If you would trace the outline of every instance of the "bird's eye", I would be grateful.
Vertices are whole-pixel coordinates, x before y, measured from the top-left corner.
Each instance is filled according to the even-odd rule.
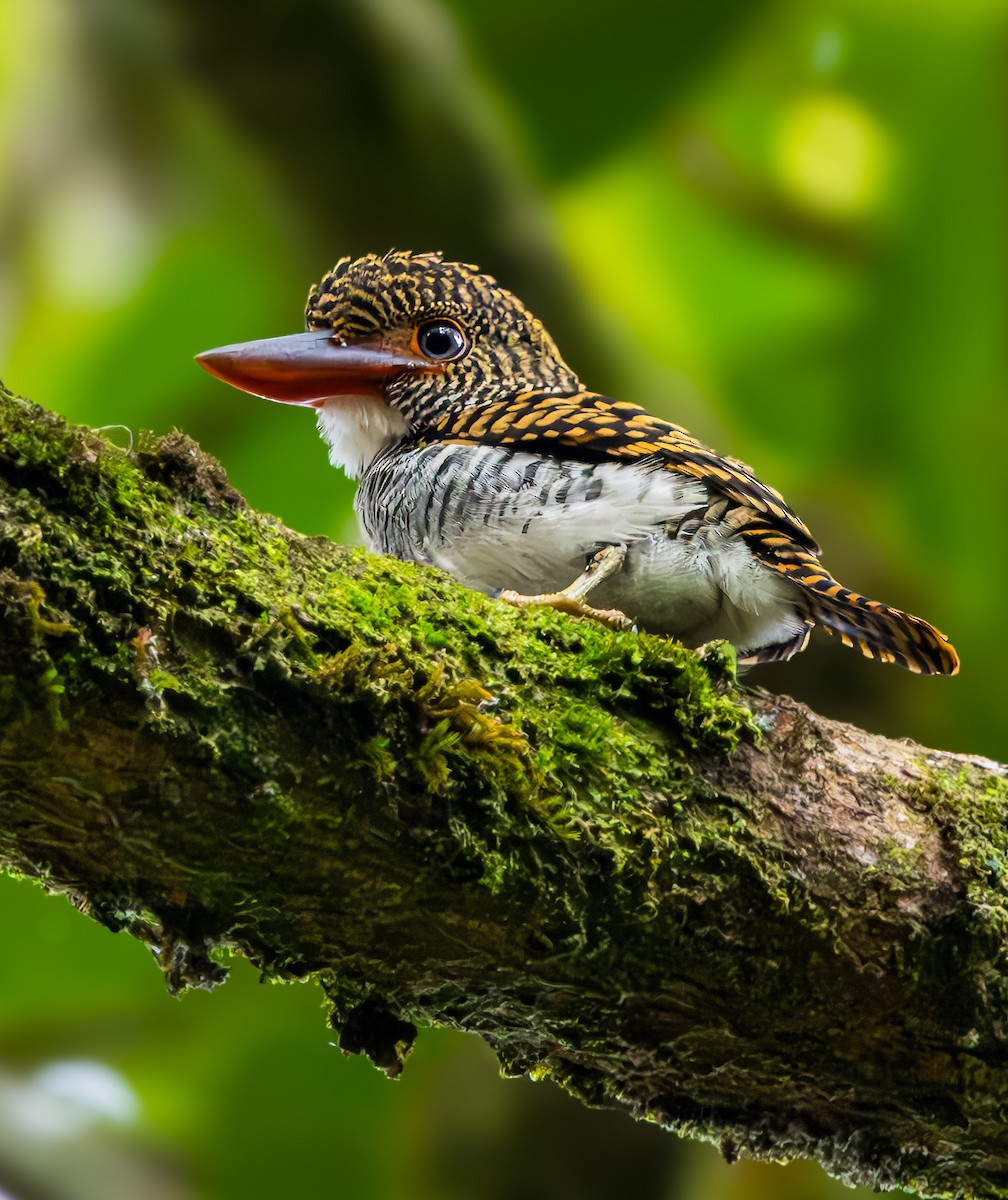
[[[468,348],[468,341],[464,333],[454,322],[444,319],[436,319],[424,323],[416,330],[416,344],[421,353],[432,360],[447,361],[460,357]]]

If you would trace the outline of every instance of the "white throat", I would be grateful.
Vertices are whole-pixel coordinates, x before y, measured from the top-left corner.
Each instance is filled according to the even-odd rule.
[[[402,415],[377,397],[361,395],[330,398],[318,409],[318,427],[320,434],[329,445],[329,459],[334,466],[341,467],[350,478],[357,478],[366,470],[377,453],[387,445],[403,437],[407,431],[407,424]]]

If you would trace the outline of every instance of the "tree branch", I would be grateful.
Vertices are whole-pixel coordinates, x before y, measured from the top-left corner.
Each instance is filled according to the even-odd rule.
[[[212,951],[231,946],[275,976],[321,978],[342,1043],[396,1074],[421,1022],[478,1031],[495,1048],[506,1072],[552,1077],[578,1097],[718,1142],[727,1155],[812,1156],[845,1180],[993,1198],[1008,1188],[1006,935],[1008,862],[1004,767],[881,739],[734,682],[730,655],[714,650],[704,662],[672,641],[612,632],[550,612],[518,612],[428,571],[300,536],[246,507],[217,465],[181,434],[143,440],[131,455],[5,392],[0,396],[0,865],[72,896],[83,911],[150,944],[172,988],[215,985],[224,975]]]

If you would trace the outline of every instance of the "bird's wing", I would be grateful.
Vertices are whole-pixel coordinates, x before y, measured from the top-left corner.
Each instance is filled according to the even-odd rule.
[[[809,530],[777,491],[763,484],[742,462],[719,456],[680,427],[654,416],[640,407],[592,393],[558,395],[531,390],[506,399],[453,412],[438,427],[435,435],[438,441],[506,445],[530,451],[593,461],[650,461],[702,481],[712,489],[758,512],[800,547],[815,555],[819,551]]]

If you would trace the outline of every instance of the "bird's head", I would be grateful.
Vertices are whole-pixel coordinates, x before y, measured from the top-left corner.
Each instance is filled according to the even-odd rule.
[[[198,355],[198,361],[212,373],[245,391],[279,401],[318,408],[320,430],[330,443],[332,461],[357,475],[384,444],[406,436],[424,437],[455,411],[534,389],[576,393],[580,385],[540,321],[531,315],[519,300],[473,266],[447,262],[436,253],[393,252],[340,261],[308,295],[305,333],[224,347]]]

